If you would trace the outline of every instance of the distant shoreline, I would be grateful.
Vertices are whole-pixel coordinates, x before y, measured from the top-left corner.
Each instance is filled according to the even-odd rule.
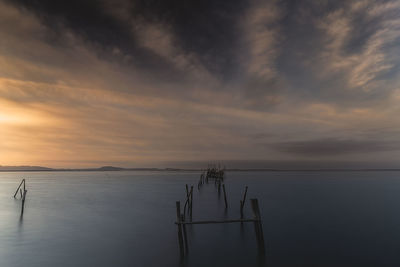
[[[147,171],[170,172],[187,171],[198,172],[206,170],[204,169],[195,169],[173,168],[123,168],[110,166],[106,166],[98,168],[67,169],[50,168],[38,166],[0,166],[0,172],[94,172],[127,171]],[[368,169],[307,169],[288,169],[250,168],[242,168],[244,169],[236,168],[227,168],[226,171],[233,172],[337,172],[350,171],[354,172],[377,171],[400,171],[400,169],[394,168],[384,168],[380,169],[376,168]]]

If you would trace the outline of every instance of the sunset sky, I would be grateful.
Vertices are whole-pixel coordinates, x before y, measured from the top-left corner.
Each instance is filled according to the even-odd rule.
[[[95,167],[105,165],[129,167],[170,167],[199,166],[208,161],[221,161],[232,167],[240,166],[275,167],[286,162],[288,166],[325,166],[400,167],[400,1],[306,1],[219,1],[215,0],[185,1],[74,0],[66,1],[42,0],[0,0],[0,165],[38,165],[52,167]],[[256,163],[238,164],[243,161]]]

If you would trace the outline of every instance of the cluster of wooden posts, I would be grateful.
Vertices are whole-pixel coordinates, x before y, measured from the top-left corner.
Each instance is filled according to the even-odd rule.
[[[188,240],[186,228],[186,225],[205,224],[235,223],[253,222],[254,225],[258,248],[263,253],[265,249],[264,244],[261,216],[257,199],[251,199],[250,202],[253,214],[253,218],[244,219],[244,207],[247,195],[248,187],[246,186],[242,200],[240,200],[240,219],[216,220],[192,221],[193,193],[193,186],[190,187],[186,184],[186,199],[183,210],[181,214],[181,202],[176,200],[176,216],[177,220],[175,223],[178,228],[178,240],[181,259],[189,252],[188,244]],[[224,178],[223,172],[221,176],[207,176],[208,172],[204,172],[200,177],[200,180],[198,184],[198,191],[204,183],[208,183],[209,179],[215,179],[214,183],[218,186],[218,194],[220,194],[222,184],[225,206],[226,210],[228,207],[225,185],[223,182]],[[186,220],[186,212],[189,216],[189,220]]]
[[[25,201],[27,192],[26,187],[26,182],[24,178],[19,185],[13,197],[16,198],[19,191],[20,195],[20,199],[22,200],[21,211],[21,216],[23,216],[24,210]]]

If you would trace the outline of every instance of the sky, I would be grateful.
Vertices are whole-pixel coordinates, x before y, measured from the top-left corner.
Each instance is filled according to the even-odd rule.
[[[279,166],[336,167],[350,166],[365,167],[400,167],[400,1],[393,0],[381,1],[366,0],[350,1],[303,1],[203,0],[199,1],[159,0],[76,0],[64,1],[42,0],[0,0],[0,165],[39,165],[53,167],[92,167],[106,165],[129,167],[164,167],[203,166],[208,162],[221,162],[229,167],[275,167]]]

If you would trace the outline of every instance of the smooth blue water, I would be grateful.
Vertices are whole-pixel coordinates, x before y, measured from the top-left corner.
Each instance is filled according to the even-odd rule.
[[[195,185],[193,205],[193,219],[239,218],[239,204],[245,185],[249,185],[248,198],[258,198],[262,214],[267,266],[400,266],[400,172],[229,172],[226,184],[229,206],[228,213],[224,211],[223,197],[219,198],[214,184],[204,185],[199,193],[196,187],[199,176],[197,172],[53,172],[11,173],[0,173],[0,267],[27,266],[180,266],[177,236],[175,201],[184,200],[186,183]],[[253,223],[242,225],[238,224],[220,225],[197,225],[188,227],[190,253],[184,262],[184,266],[260,266]],[[13,193],[22,178],[26,178],[28,191],[24,216],[20,219],[21,201],[13,199]],[[245,208],[247,217],[251,216],[249,200]]]

